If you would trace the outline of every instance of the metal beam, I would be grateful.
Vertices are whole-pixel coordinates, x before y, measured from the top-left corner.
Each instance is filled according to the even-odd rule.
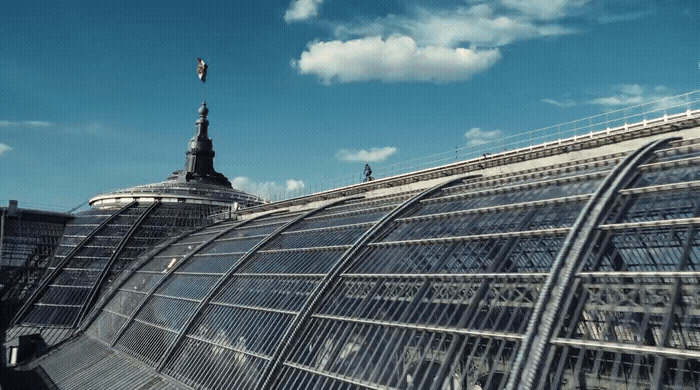
[[[284,365],[295,369],[307,372],[312,374],[322,376],[334,380],[372,390],[398,390],[398,389],[390,387],[384,385],[380,385],[363,381],[356,380],[346,376],[343,376],[320,370],[310,367],[298,364],[285,362]]]
[[[0,270],[2,269],[3,263],[2,265],[3,251],[4,238],[5,228],[6,214],[6,210],[7,209],[4,208],[0,209]]]
[[[230,226],[215,234],[211,237],[203,242],[195,248],[172,267],[166,273],[152,288],[148,293],[141,301],[137,307],[132,313],[127,321],[123,323],[121,327],[114,337],[110,344],[113,347],[130,324],[150,299],[158,288],[166,282],[172,274],[184,264],[193,256],[216,239],[241,226],[259,218],[265,215],[261,215]]]
[[[519,334],[506,332],[493,331],[473,330],[460,328],[414,324],[391,321],[376,320],[334,315],[322,314],[312,314],[311,317],[316,318],[355,323],[377,325],[382,327],[386,327],[417,330],[426,332],[443,333],[491,338],[510,340],[517,341],[521,340],[523,336]]]
[[[685,218],[660,220],[636,222],[605,224],[599,226],[600,229],[605,230],[615,230],[638,229],[658,227],[673,227],[692,226],[696,226],[700,224],[700,217],[693,217],[689,218]]]
[[[617,272],[601,271],[593,271],[591,272],[579,272],[576,276],[585,277],[616,278],[632,278],[636,277],[641,278],[700,278],[700,271],[621,271]]]
[[[560,338],[553,338],[551,341],[552,344],[557,345],[568,346],[578,348],[630,354],[635,355],[662,356],[667,358],[684,359],[700,360],[700,351],[689,349],[680,349],[664,347],[659,347],[631,344],[618,343],[606,341],[582,340],[576,340]]]
[[[355,198],[356,197],[344,199],[338,199],[332,202],[311,210],[298,216],[277,229],[248,250],[246,254],[240,257],[212,287],[196,308],[193,313],[180,330],[173,341],[164,352],[156,366],[156,371],[161,371],[170,359],[177,348],[193,324],[213,298],[231,277],[255,254],[268,243],[290,227],[297,223],[330,206]]]
[[[529,189],[539,188],[550,185],[565,184],[607,177],[610,170],[575,175],[555,178],[512,185],[503,187],[498,187],[481,190],[450,195],[427,199],[423,201],[427,203],[440,202],[465,199],[480,196],[506,193]]]
[[[572,229],[568,228],[550,228],[548,229],[527,230],[495,233],[488,233],[464,236],[429,238],[408,240],[396,241],[376,242],[367,244],[368,246],[373,247],[399,246],[414,245],[437,244],[441,244],[468,241],[489,240],[503,238],[521,238],[539,236],[557,236],[566,235]]]
[[[473,325],[478,317],[477,314],[481,308],[482,300],[495,283],[487,278],[480,283],[478,288],[472,297],[468,307],[462,312],[458,323],[460,328],[466,328]],[[457,355],[464,346],[470,340],[465,336],[459,335],[450,345],[446,353],[446,363],[441,366],[436,377],[443,378],[449,373],[455,372],[460,359],[456,358]],[[489,265],[486,273],[494,273],[503,267],[503,263],[509,256],[518,240],[517,236],[513,236],[503,244],[492,249],[488,256],[495,251],[493,255],[493,259]],[[536,210],[532,210],[521,220],[518,228],[523,229],[530,224],[536,214]],[[494,339],[489,339],[487,350],[491,345]],[[497,305],[492,305],[491,310]],[[439,382],[434,383],[436,386]]]
[[[151,261],[154,257],[174,243],[186,237],[195,236],[205,229],[216,225],[223,222],[215,222],[208,225],[195,228],[192,230],[182,232],[175,236],[165,240],[157,244],[151,249],[142,254],[126,268],[121,272],[120,276],[107,287],[105,291],[100,297],[87,317],[88,319],[81,324],[79,330],[81,332],[85,330],[99,313],[132,275],[146,263]]]
[[[29,309],[48,286],[48,285],[52,283],[62,269],[73,257],[81,249],[100,231],[117,217],[139,202],[133,201],[116,211],[103,221],[96,227],[62,259],[60,263],[56,265],[54,269],[50,272],[36,288],[28,298],[10,323],[17,325],[20,319],[27,313]],[[55,257],[55,252],[53,256]]]
[[[299,334],[321,302],[322,298],[346,270],[353,264],[360,249],[368,245],[371,239],[375,238],[379,232],[403,212],[427,197],[454,183],[474,176],[466,175],[454,179],[448,180],[413,196],[393,209],[362,235],[353,244],[335,263],[330,269],[325,277],[309,295],[299,314],[292,319],[283,333],[277,346],[272,355],[272,360],[264,369],[260,376],[257,388],[266,389],[272,388],[277,379],[276,375],[285,363],[292,348],[299,338]]]
[[[137,229],[151,212],[160,204],[160,201],[154,201],[149,207],[145,209],[122,238],[94,283],[76,318],[73,326],[77,327],[86,315],[89,308],[99,293],[103,286],[107,276],[111,270],[113,265],[122,253],[127,244]]]
[[[679,278],[674,285],[668,310],[665,314],[662,327],[661,342],[661,347],[667,347],[672,330],[678,304],[682,305],[681,297],[683,280]],[[686,268],[693,250],[693,245],[697,230],[697,225],[690,225],[687,230],[687,237],[683,247],[682,253],[677,266],[678,272],[682,272]],[[661,388],[666,364],[666,357],[656,359],[653,374],[653,382],[652,389],[656,390]],[[698,215],[700,211],[700,205],[696,205],[693,215]]]
[[[492,206],[433,214],[405,217],[396,219],[396,222],[406,223],[418,221],[444,219],[468,215],[493,213],[523,209],[568,204],[583,202],[589,199],[592,194],[584,194],[543,200],[531,201]]]
[[[507,386],[508,390],[521,389],[531,389],[540,370],[550,343],[556,320],[562,310],[562,304],[569,289],[574,276],[586,254],[591,250],[590,242],[598,227],[621,190],[638,174],[637,167],[648,159],[656,149],[668,143],[672,139],[665,139],[652,142],[630,154],[602,181],[593,196],[581,211],[560,249],[551,267],[551,271],[538,297],[535,309],[530,318],[523,343],[519,349]]]
[[[504,273],[486,272],[484,273],[436,273],[428,274],[424,273],[406,274],[359,274],[345,273],[340,276],[351,278],[389,279],[457,279],[461,281],[464,279],[476,279],[480,280],[485,279],[536,279],[546,277],[549,273],[539,273],[535,272],[531,273]]]

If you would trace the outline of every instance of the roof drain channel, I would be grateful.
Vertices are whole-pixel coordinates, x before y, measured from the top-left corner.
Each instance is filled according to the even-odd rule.
[[[528,322],[527,330],[513,366],[506,388],[510,390],[519,389],[531,389],[542,362],[553,331],[553,325],[561,308],[560,307],[576,269],[589,248],[586,244],[600,223],[619,190],[625,187],[637,172],[636,168],[642,163],[656,150],[676,138],[655,141],[637,150],[624,159],[601,183],[589,201],[581,211],[565,240],[552,265],[550,273],[537,300],[534,310]]]

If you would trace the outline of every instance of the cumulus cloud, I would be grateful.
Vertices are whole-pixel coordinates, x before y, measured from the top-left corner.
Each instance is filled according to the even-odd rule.
[[[0,143],[0,156],[2,156],[8,152],[12,150],[12,149],[10,146],[3,143]]]
[[[389,15],[370,20],[358,19],[347,22],[327,22],[333,29],[334,39],[310,42],[304,52],[292,64],[300,74],[314,74],[325,84],[376,80],[392,82],[411,81],[453,82],[465,80],[488,69],[501,58],[500,47],[520,40],[574,33],[573,29],[557,24],[553,17],[539,18],[530,14],[524,2],[510,0],[513,4],[479,4],[465,5],[449,8],[431,8],[419,7],[404,15]],[[557,11],[551,14],[556,15],[582,0],[554,0]]]
[[[446,82],[466,79],[492,66],[501,56],[498,49],[478,50],[459,48],[454,49],[436,46],[419,47],[410,36],[392,36],[386,39],[377,36],[345,41],[316,42],[309,45],[295,64],[300,74],[316,74],[324,83],[378,80],[391,82],[409,80]]]
[[[367,150],[363,149],[359,150],[351,149],[341,149],[335,154],[339,161],[353,162],[378,162],[386,160],[390,156],[394,154],[399,150],[395,147],[384,147],[380,148],[374,147]]]
[[[305,187],[305,183],[301,180],[289,179],[287,180],[286,181],[286,190],[289,191],[294,191],[303,189]]]
[[[0,127],[11,127],[34,128],[42,128],[54,126],[54,124],[50,122],[36,120],[16,121],[0,120]]]
[[[279,183],[274,181],[256,182],[247,177],[239,176],[231,180],[233,187],[242,191],[258,195],[264,198],[269,198],[288,195],[292,192],[301,190],[306,187],[302,180],[289,179],[283,183]]]
[[[323,1],[324,0],[292,0],[289,7],[286,11],[283,19],[288,23],[299,21],[307,20],[318,16],[318,10]]]
[[[612,16],[601,6],[589,0],[504,0],[478,1],[468,0],[459,5],[441,6],[435,1],[431,7],[415,6],[404,14],[392,14],[372,19],[358,17],[349,21],[328,21],[322,24],[332,29],[333,38],[310,42],[304,52],[292,62],[300,74],[316,74],[324,84],[373,80],[391,81],[422,81],[445,82],[466,80],[476,73],[485,71],[501,58],[500,47],[523,40],[577,33],[578,29],[572,27],[571,17],[592,18],[583,10],[604,9],[601,21],[610,22],[643,16],[637,5],[625,8],[622,13]],[[285,18],[289,20],[302,20],[318,15],[318,6],[322,0],[300,0],[292,3]]]
[[[503,134],[501,130],[497,130],[485,131],[480,128],[476,127],[467,131],[464,135],[467,140],[469,146],[479,146],[490,143],[502,138]]]

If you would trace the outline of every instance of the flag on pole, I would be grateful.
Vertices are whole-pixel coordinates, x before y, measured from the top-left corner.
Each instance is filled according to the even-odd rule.
[[[198,64],[197,73],[200,80],[204,83],[206,78],[208,66],[201,58],[197,58]]]

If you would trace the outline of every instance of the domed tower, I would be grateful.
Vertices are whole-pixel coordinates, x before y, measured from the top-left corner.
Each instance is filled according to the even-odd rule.
[[[189,141],[189,148],[186,154],[186,162],[184,170],[176,171],[167,179],[182,182],[189,182],[193,181],[221,185],[231,188],[231,182],[222,174],[215,171],[213,161],[215,154],[212,144],[212,140],[208,136],[208,130],[209,122],[207,118],[209,110],[206,105],[204,101],[198,110],[199,116],[195,126],[196,129],[194,137]]]
[[[265,203],[261,198],[232,188],[232,184],[225,176],[214,169],[214,159],[215,153],[213,149],[212,140],[208,135],[209,122],[207,118],[209,110],[204,101],[198,110],[199,116],[195,124],[195,134],[189,141],[186,156],[185,169],[175,171],[163,182],[138,186],[115,191],[93,197],[89,202],[91,206],[99,208],[118,207],[133,201],[146,202],[160,201],[220,206],[230,206],[236,204],[241,207],[247,207]]]

